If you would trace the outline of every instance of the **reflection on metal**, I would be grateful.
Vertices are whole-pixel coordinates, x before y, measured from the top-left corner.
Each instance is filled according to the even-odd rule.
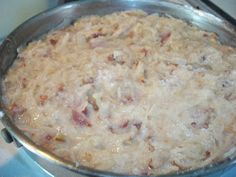
[[[233,25],[236,26],[236,19],[235,19],[229,15],[220,8],[214,4],[214,3],[209,0],[184,0],[188,3],[195,8],[201,10],[208,12],[218,17],[227,21]]]
[[[8,143],[12,143],[13,141],[13,139],[9,132],[8,132],[6,128],[3,128],[1,131],[1,135],[5,142]]]

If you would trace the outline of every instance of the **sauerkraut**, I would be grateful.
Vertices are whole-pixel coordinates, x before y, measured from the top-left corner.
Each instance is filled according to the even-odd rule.
[[[216,34],[203,31],[180,20],[172,18],[160,17],[156,14],[149,15],[139,10],[130,10],[102,16],[88,16],[81,18],[72,25],[60,30],[53,31],[41,39],[30,43],[23,49],[19,51],[18,57],[4,79],[4,99],[14,123],[20,129],[37,144],[46,148],[55,154],[63,158],[91,168],[127,174],[165,174],[171,172],[197,168],[223,159],[227,155],[231,155],[235,152],[236,136],[236,51],[233,47],[222,45],[219,41]]]

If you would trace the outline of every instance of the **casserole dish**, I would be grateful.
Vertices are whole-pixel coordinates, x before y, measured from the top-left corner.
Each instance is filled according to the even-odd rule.
[[[149,13],[157,13],[162,16],[171,16],[176,17],[200,27],[202,29],[217,33],[222,43],[235,46],[235,32],[232,27],[219,19],[209,14],[200,11],[196,11],[188,7],[184,7],[179,5],[166,2],[144,1],[128,1],[87,1],[68,4],[42,14],[32,19],[25,23],[8,36],[8,37],[4,42],[1,49],[1,77],[4,77],[4,75],[12,64],[17,54],[17,49],[24,46],[29,42],[39,37],[53,29],[57,29],[69,25],[78,18],[82,16],[94,14],[101,15],[117,11],[132,9],[141,9]],[[37,146],[20,132],[12,123],[8,117],[8,112],[3,112],[2,122],[13,137],[21,144],[25,147],[32,157],[42,165],[43,159],[37,158],[37,156],[41,156],[49,160],[49,162],[45,165],[50,166],[51,162],[68,168],[70,170],[62,170],[62,173],[74,173],[72,172],[88,175],[104,176],[109,175],[119,176],[120,175],[107,172],[97,171],[86,167],[78,166],[68,161],[63,160],[51,154],[44,149]],[[226,164],[230,165],[234,161],[234,157],[230,157],[224,161],[201,169],[187,172],[182,171],[174,175],[179,176],[185,176],[189,175],[194,176],[208,173],[217,169],[218,170]],[[49,170],[51,167],[44,167]],[[2,103],[2,107],[4,111],[4,106]],[[59,166],[55,166],[54,168],[59,168]]]

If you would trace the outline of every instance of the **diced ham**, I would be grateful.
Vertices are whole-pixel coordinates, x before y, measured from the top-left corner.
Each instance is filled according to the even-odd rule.
[[[208,159],[211,155],[211,152],[207,150],[205,153],[205,155],[204,160]]]
[[[114,60],[114,55],[112,54],[108,56],[107,59],[109,61],[114,61],[115,59]]]
[[[148,143],[148,149],[150,152],[154,152],[155,151],[155,147],[150,143]]]
[[[115,132],[114,128],[111,126],[109,126],[108,129],[110,132],[114,134]]]
[[[99,108],[96,102],[96,99],[94,97],[90,96],[88,98],[88,102],[92,105],[94,110],[97,111],[99,110]]]
[[[27,79],[26,78],[22,78],[21,84],[22,86],[22,88],[26,88],[27,86]]]
[[[183,168],[181,164],[180,166],[174,159],[171,163],[173,165],[179,168],[179,170],[184,170],[184,166]]]
[[[138,122],[140,123],[136,123],[132,124],[138,129],[136,130],[140,130],[141,126],[142,126],[142,122]]]
[[[127,128],[129,124],[129,120],[127,120],[123,122],[120,126],[120,128]]]
[[[151,158],[148,162],[148,169],[150,170],[154,169],[153,162],[153,160]]]
[[[123,104],[128,104],[134,101],[133,97],[130,95],[127,95],[123,96],[121,100]]]
[[[170,37],[171,36],[171,32],[165,32],[160,35],[160,41],[162,47],[167,41]]]
[[[44,105],[47,100],[48,100],[48,96],[46,95],[40,95],[39,97],[39,101],[41,105]]]
[[[11,107],[11,110],[13,118],[17,118],[23,114],[26,110],[27,109],[22,106],[18,105],[15,103],[13,103]]]
[[[65,87],[64,84],[62,84],[62,83],[58,85],[58,87],[57,91],[59,92],[63,92],[65,88],[63,87]]]
[[[132,31],[131,30],[128,34],[128,35],[129,38],[133,38],[134,36],[134,32]]]
[[[88,110],[86,106],[83,111],[82,109],[82,113],[86,116],[88,116]]]
[[[84,114],[74,110],[72,110],[72,119],[76,125],[91,127],[92,125],[89,119]]]
[[[91,38],[98,38],[100,36],[105,36],[106,34],[99,32],[95,33],[94,32],[91,36]]]
[[[119,125],[114,125],[108,126],[108,130],[112,133],[114,134],[118,134],[123,133],[129,131],[129,125],[130,121],[128,120],[123,120],[123,121],[118,124]]]
[[[83,85],[90,84],[94,83],[94,78],[93,77],[90,77],[82,79],[82,83]]]
[[[51,45],[54,46],[56,45],[58,41],[55,39],[51,39],[49,40]]]
[[[48,133],[45,137],[46,140],[49,141],[53,139],[53,136],[49,134]]]
[[[145,58],[147,56],[148,52],[149,51],[145,48],[143,48],[139,51],[144,54]]]

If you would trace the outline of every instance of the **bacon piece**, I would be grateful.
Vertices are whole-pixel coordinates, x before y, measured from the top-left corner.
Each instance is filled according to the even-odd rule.
[[[138,129],[136,130],[140,130],[141,126],[142,126],[142,122],[138,123],[134,123],[133,125]]]
[[[114,60],[114,55],[112,54],[107,57],[108,61],[114,61],[115,59]]]
[[[132,68],[136,68],[138,66],[139,62],[140,61],[135,60],[133,62],[132,60],[131,66]]]
[[[192,122],[191,125],[193,128],[196,128],[197,124],[196,122]]]
[[[11,110],[13,118],[16,118],[22,115],[27,109],[22,106],[18,105],[15,103],[14,102],[11,106],[10,110]]]
[[[131,95],[125,95],[121,100],[123,104],[128,104],[134,101],[134,100]]]
[[[117,64],[118,62],[121,66],[122,65],[126,62],[124,61],[117,61]]]
[[[49,134],[48,133],[45,137],[46,140],[49,141],[53,139],[53,136]]]
[[[121,65],[122,65],[126,62],[122,59],[123,58],[117,57],[113,54],[112,54],[108,56],[107,59],[109,61],[113,63],[111,64],[116,64],[117,63]]]
[[[88,77],[90,78],[86,78],[82,79],[82,83],[83,85],[90,84],[94,83],[94,78],[92,77]]]
[[[126,96],[126,100],[130,103],[131,102],[135,100],[131,97],[133,96]]]
[[[128,120],[123,120],[122,122],[117,125],[113,126],[115,125],[111,126],[108,126],[108,130],[112,133],[114,134],[118,134],[126,132],[129,130],[129,125],[130,121]]]
[[[60,83],[62,84],[59,84],[58,88],[58,92],[63,92],[65,88],[63,87],[65,87],[64,84]]]
[[[56,45],[58,41],[55,39],[50,39],[49,41],[51,45],[55,46]]]
[[[170,163],[173,165],[179,168],[179,170],[185,170],[183,169],[185,168],[180,165],[174,160]]]
[[[92,125],[91,123],[86,116],[82,113],[78,112],[74,110],[72,110],[72,119],[75,123],[76,125],[80,124],[78,125],[83,126],[91,127]]]
[[[22,88],[26,88],[27,86],[27,79],[25,78],[23,78],[21,82],[22,86]]]
[[[106,34],[99,32],[95,33],[94,32],[91,36],[91,38],[97,38],[101,36],[105,36]]]
[[[161,34],[160,37],[161,38],[160,41],[162,47],[167,41],[170,37],[171,36],[171,32],[165,32]]]
[[[203,160],[204,160],[208,159],[211,155],[211,152],[207,150],[205,153],[205,156]]]
[[[126,99],[129,103],[135,100],[131,97],[133,96],[128,95],[130,96],[127,96],[125,97]]]
[[[111,126],[109,126],[108,129],[110,132],[114,134],[115,132],[114,128]]]
[[[154,169],[153,162],[153,160],[151,158],[148,162],[148,170],[150,170]]]
[[[197,124],[196,122],[192,122],[191,125],[193,128],[201,128],[208,129],[209,128],[209,124],[210,123],[206,122],[202,124]]]
[[[88,110],[86,106],[83,111],[82,109],[82,113],[86,116],[88,116]]]
[[[150,143],[148,143],[148,149],[150,152],[154,152],[155,151],[155,147]]]
[[[148,53],[148,50],[146,48],[142,48],[142,49],[140,50],[142,54],[143,52],[145,57],[146,57]]]
[[[128,34],[128,35],[129,38],[133,38],[134,36],[134,32],[132,31],[131,30]]]
[[[121,125],[120,128],[127,128],[129,124],[129,120],[124,121]]]
[[[92,105],[94,110],[97,111],[99,110],[99,108],[96,102],[96,99],[94,97],[90,96],[88,98],[88,102]]]
[[[40,104],[43,105],[44,105],[47,100],[48,100],[48,96],[46,95],[40,95],[39,98]]]

